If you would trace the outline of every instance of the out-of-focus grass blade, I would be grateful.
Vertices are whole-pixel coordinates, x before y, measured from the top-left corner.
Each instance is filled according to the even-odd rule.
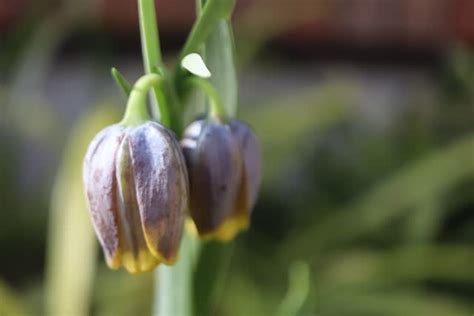
[[[73,132],[64,153],[64,157],[55,182],[52,195],[48,233],[47,265],[46,280],[46,315],[89,315],[90,311],[91,290],[95,271],[97,245],[90,221],[83,191],[82,174],[82,162],[89,143],[98,131],[104,127],[118,120],[118,114],[113,106],[96,106],[94,111],[85,117]]]
[[[225,284],[225,277],[228,270],[233,250],[233,244],[216,242],[208,242],[203,245],[201,252],[201,260],[199,260],[196,270],[194,280],[194,309],[195,315],[213,315],[215,312],[214,308],[216,307],[221,296],[222,289]]]
[[[414,209],[412,214],[408,219],[406,226],[406,242],[411,243],[426,244],[433,240],[441,228],[443,220],[444,210],[442,203],[437,198],[433,198],[421,203]]]
[[[281,257],[287,257],[290,249],[299,249],[305,251],[312,248],[312,255],[317,256],[319,251],[326,247],[330,247],[337,243],[341,243],[374,231],[381,228],[392,220],[398,218],[414,207],[426,205],[427,201],[441,197],[456,184],[465,179],[472,179],[474,175],[474,135],[469,135],[447,147],[436,151],[424,158],[404,167],[394,175],[380,184],[372,191],[350,205],[344,210],[332,214],[330,218],[316,222],[313,226],[296,233],[282,249]],[[337,232],[333,231],[337,227]]]
[[[336,253],[327,254],[317,262],[312,263],[309,295],[299,315],[331,315],[335,316],[372,315],[416,315],[415,311],[422,311],[418,315],[431,315],[428,311],[430,302],[440,308],[440,312],[433,315],[443,315],[442,311],[449,315],[469,315],[461,312],[474,307],[469,298],[453,297],[448,295],[431,296],[427,285],[430,281],[442,284],[457,284],[462,283],[469,287],[473,279],[472,264],[474,252],[469,246],[436,245],[424,247],[408,247],[399,249],[379,251],[367,250],[349,250],[343,247]],[[268,278],[263,277],[256,283],[255,276],[249,277],[248,272],[234,267],[227,283],[225,298],[221,306],[224,315],[272,315],[275,310],[269,311],[266,307],[278,305],[279,293],[283,271]],[[397,307],[394,311],[382,310],[383,304],[378,305],[373,313],[368,313],[371,307],[363,304],[359,300],[363,297],[367,299],[379,296],[382,300],[392,298]],[[272,263],[273,258],[263,258],[260,253],[254,257],[246,255],[245,262],[252,262],[252,270],[259,271]],[[420,302],[410,302],[400,298],[395,299],[391,294],[402,287],[408,291],[423,290],[423,293],[417,293],[415,297],[420,298]],[[407,314],[402,313],[413,306],[413,310]],[[345,304],[356,307],[346,309]]]
[[[290,266],[289,275],[289,283],[287,292],[276,314],[278,316],[295,316],[297,315],[307,299],[310,287],[310,270],[308,264],[304,262],[295,262]]]
[[[251,125],[259,137],[262,145],[263,157],[271,157],[271,159],[265,159],[264,167],[263,186],[267,186],[276,183],[281,183],[285,168],[297,160],[307,147],[308,135],[311,135],[311,141],[315,142],[321,136],[330,129],[353,118],[355,114],[350,102],[352,93],[352,87],[340,84],[336,86],[332,85],[312,88],[304,92],[264,103],[247,105],[240,110],[240,116]],[[274,124],[279,121],[284,123],[275,128]],[[288,113],[291,113],[291,119],[288,119]]]
[[[395,287],[401,284],[413,284],[430,281],[443,282],[474,282],[474,275],[472,271],[472,263],[474,259],[474,250],[467,246],[457,246],[446,244],[448,245],[408,246],[390,250],[377,251],[371,250],[342,250],[326,257],[325,263],[319,266],[317,274],[313,279],[316,290],[312,293],[319,297],[323,297],[329,293],[336,293],[346,287],[375,289]]]
[[[342,291],[325,300],[321,300],[319,306],[316,310],[316,315],[335,316],[364,316],[368,315],[387,316],[417,316],[421,315],[440,316],[460,316],[472,314],[472,306],[454,299],[424,292],[419,290],[407,289],[403,289],[395,291],[367,291],[355,288],[351,292]]]

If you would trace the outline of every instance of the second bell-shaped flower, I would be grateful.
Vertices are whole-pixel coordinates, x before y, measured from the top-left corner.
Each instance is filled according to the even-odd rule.
[[[92,142],[85,157],[83,173],[88,203],[94,227],[109,266],[115,269],[123,265],[131,274],[150,270],[160,263],[173,263],[176,258],[182,234],[183,225],[188,203],[188,185],[184,159],[174,134],[159,124],[151,121],[136,126],[126,127],[120,124],[113,125],[102,130]]]
[[[260,181],[260,150],[257,138],[250,128],[245,124],[237,120],[231,120],[228,124],[212,119],[194,121],[185,131],[182,146],[188,169],[190,182],[190,208],[191,216],[200,236],[222,240],[230,240],[240,231],[248,227],[251,213],[257,197]]]

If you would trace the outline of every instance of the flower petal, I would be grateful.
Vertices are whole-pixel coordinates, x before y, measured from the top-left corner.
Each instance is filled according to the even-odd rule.
[[[190,207],[192,216],[200,235],[210,235],[232,214],[240,183],[242,165],[238,145],[227,126],[220,123],[206,122],[197,124],[203,124],[198,138],[193,137],[195,124],[191,125],[185,134],[191,136],[182,141],[183,150],[185,155],[190,179],[191,199]]]
[[[86,197],[89,207],[93,225],[97,236],[102,247],[106,258],[107,263],[111,268],[116,269],[121,265],[121,256],[118,227],[116,195],[117,191],[117,185],[115,175],[115,156],[120,142],[123,137],[124,129],[119,125],[112,125],[99,133],[93,140],[88,149],[84,162],[83,171],[83,175]]]
[[[148,271],[155,267],[160,261],[149,252],[142,227],[142,223],[138,204],[134,170],[132,162],[130,143],[131,135],[135,129],[128,129],[126,135],[120,144],[116,159],[116,173],[118,188],[118,200],[119,228],[121,243],[123,250],[123,265],[129,272],[134,273]]]
[[[130,134],[130,143],[132,163],[135,177],[135,185],[138,204],[145,238],[150,252],[165,263],[173,263],[176,258],[182,235],[183,226],[188,204],[188,185],[184,162],[178,143],[173,134],[157,123],[149,122],[134,129]]]
[[[232,120],[230,126],[232,133],[237,140],[238,141],[243,159],[244,167],[242,181],[242,189],[246,190],[245,194],[247,211],[250,213],[255,205],[258,195],[261,179],[261,151],[258,139],[254,133],[248,125],[238,120]]]

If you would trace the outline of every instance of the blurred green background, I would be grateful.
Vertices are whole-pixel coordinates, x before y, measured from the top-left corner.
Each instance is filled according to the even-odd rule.
[[[288,1],[238,0],[234,20],[240,83],[239,117],[251,123],[261,140],[264,157],[264,178],[260,197],[252,217],[252,227],[231,245],[207,244],[196,269],[197,311],[204,315],[417,315],[474,315],[474,6],[471,0],[406,1],[310,0]],[[72,310],[69,315],[146,315],[151,312],[152,274],[133,276],[107,270],[88,225],[87,211],[83,202],[80,164],[85,147],[96,131],[119,118],[126,103],[109,74],[110,67],[117,65],[131,82],[142,73],[135,0],[40,1],[0,0],[0,315],[42,315],[47,291],[55,291],[55,284],[69,284],[72,294],[76,285],[91,296],[71,298],[83,303],[84,311]],[[172,62],[194,18],[193,1],[157,1],[162,46],[166,59]],[[50,253],[55,247],[63,249],[70,259],[66,267]],[[199,285],[217,282],[218,286],[211,295],[201,294]],[[71,299],[67,291],[57,294],[58,301]],[[85,254],[92,249],[97,257],[88,258]]]

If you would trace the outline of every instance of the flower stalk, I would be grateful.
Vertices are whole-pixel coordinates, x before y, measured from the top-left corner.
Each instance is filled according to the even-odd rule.
[[[156,20],[156,13],[154,0],[138,0],[138,5],[140,26],[140,30],[144,68],[146,74],[150,74],[155,72],[155,69],[162,66],[162,60],[159,39],[158,26]],[[170,105],[168,104],[166,95],[163,89],[155,87],[152,93],[152,111],[155,118],[159,119],[162,124],[167,127],[171,127],[171,120]]]
[[[194,76],[187,79],[186,84],[190,86],[196,87],[202,90],[208,98],[210,107],[209,110],[209,116],[213,118],[225,121],[227,118],[227,113],[221,98],[219,94],[213,86],[209,81],[198,77]]]
[[[155,271],[155,290],[153,308],[153,315],[161,316],[174,315],[191,316],[193,303],[192,283],[194,268],[193,262],[197,261],[199,250],[199,241],[185,233],[179,254],[179,259],[175,266],[160,266]],[[162,69],[164,77],[158,87],[155,82],[152,101],[155,117],[159,119],[164,126],[171,127],[177,135],[181,134],[180,106],[177,101],[176,93],[173,86],[167,79],[170,77],[162,67],[162,63],[158,40],[158,31],[155,13],[155,5],[153,0],[139,0],[139,7],[140,27],[145,71],[149,74],[154,73]],[[130,94],[130,121],[139,120],[143,117],[144,108],[139,106],[144,102],[140,87],[135,87],[139,89],[135,93],[136,97]],[[170,100],[174,101],[171,105]]]
[[[189,186],[188,176],[182,149],[178,141],[183,133],[184,101],[190,89],[197,88],[205,93],[209,101],[209,120],[227,122],[228,112],[227,100],[235,95],[223,92],[218,85],[202,78],[192,76],[179,66],[183,58],[191,53],[200,53],[201,63],[207,68],[201,57],[208,48],[219,51],[223,47],[229,48],[232,41],[230,36],[214,40],[209,38],[223,22],[228,22],[236,0],[196,0],[197,20],[182,50],[174,72],[168,72],[162,60],[154,0],[137,0],[144,69],[145,74],[132,86],[116,68],[111,68],[112,77],[128,99],[127,107],[122,120],[117,124],[110,125],[97,134],[90,144],[83,165],[83,179],[90,216],[107,264],[112,269],[124,268],[131,274],[146,272],[160,265],[156,271],[156,293],[154,299],[154,314],[160,316],[176,315],[190,316],[199,311],[196,302],[201,303],[209,291],[196,290],[196,274],[201,248],[205,251],[208,247],[190,232],[183,232],[185,218],[188,210]],[[80,313],[89,310],[86,292],[92,281],[93,271],[86,271],[86,277],[76,278],[72,283],[84,285],[84,297],[77,297],[77,303],[58,304],[66,307],[81,306]],[[53,284],[50,296],[50,310],[55,310],[54,301],[59,292]],[[92,238],[83,240],[90,253],[94,244]],[[233,60],[225,59],[224,63],[233,66]],[[207,282],[206,287],[213,288],[215,282]],[[91,254],[89,267],[93,267],[93,258]],[[215,67],[225,73],[227,68]],[[189,217],[188,222],[197,230]],[[73,297],[68,291],[64,296]],[[147,101],[150,95],[150,109]]]
[[[146,121],[152,119],[150,115],[147,108],[146,99],[148,92],[151,88],[158,88],[159,83],[162,81],[162,77],[156,74],[148,74],[140,78],[135,84],[133,88],[130,93],[125,114],[123,119],[121,123],[128,126],[141,124]]]

